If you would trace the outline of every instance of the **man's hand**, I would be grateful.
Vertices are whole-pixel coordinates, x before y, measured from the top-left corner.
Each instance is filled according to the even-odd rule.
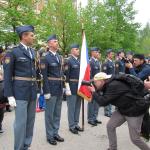
[[[150,94],[148,94],[144,96],[144,99],[150,101]]]
[[[130,63],[126,63],[125,66],[130,69],[130,68],[134,68],[133,67],[132,63],[128,62]]]
[[[70,96],[71,95],[71,91],[70,88],[69,83],[66,82],[65,85],[65,92],[67,96]]]
[[[48,94],[44,94],[44,96],[45,100],[49,100],[51,96],[51,94],[49,92]]]
[[[91,86],[87,86],[88,90],[92,93],[95,92],[95,89],[93,85]]]
[[[14,97],[12,96],[10,97],[8,97],[8,101],[10,106],[15,107],[16,107],[16,101]]]
[[[147,80],[144,81],[144,85],[146,89],[150,90],[150,75],[149,77],[149,81]]]
[[[37,93],[37,99],[39,99],[40,95],[40,93]]]

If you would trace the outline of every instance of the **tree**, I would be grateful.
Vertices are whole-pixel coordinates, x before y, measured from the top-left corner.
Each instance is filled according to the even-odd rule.
[[[136,12],[133,8],[134,2],[136,1],[132,1],[128,2],[128,0],[106,0],[104,4],[107,10],[107,14],[109,22],[111,25],[111,30],[112,34],[111,39],[112,43],[111,45],[115,48],[133,49],[137,48],[136,47],[136,39],[137,29],[139,28],[139,24],[134,22],[133,23]]]
[[[81,26],[79,21],[78,18],[76,9],[74,8],[71,0],[49,0],[47,5],[43,10],[39,16],[40,20],[38,28],[39,37],[44,41],[45,41],[47,37],[51,34],[57,34],[57,35],[59,39],[60,48],[61,48],[63,54],[67,53],[68,51],[68,45],[70,45],[72,43],[81,41]]]
[[[141,30],[139,31],[138,40],[137,39],[138,43],[137,48],[137,52],[141,53],[150,54],[150,25],[148,22],[145,27]]]
[[[128,3],[127,0],[105,0],[103,3],[96,0],[89,0],[87,7],[81,9],[80,13],[81,19],[84,24],[88,41],[88,43],[90,47],[95,46],[97,46],[104,50],[108,48],[112,48],[116,49],[120,48],[129,49],[134,49],[136,48],[136,44],[137,30],[139,26],[138,24],[133,22],[134,18],[134,16],[136,13],[133,8],[134,1]]]
[[[15,45],[17,41],[17,38],[15,32],[16,26],[27,24],[30,24],[35,25],[36,23],[36,15],[34,11],[34,2],[33,4],[31,0],[7,0],[5,4],[4,5],[0,5],[1,7],[1,11],[2,15],[0,17],[1,22],[0,29],[1,29],[0,32],[2,36],[0,36],[1,39],[0,42],[10,43],[9,44],[13,42]]]

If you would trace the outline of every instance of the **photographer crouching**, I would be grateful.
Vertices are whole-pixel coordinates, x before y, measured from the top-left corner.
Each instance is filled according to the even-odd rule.
[[[150,95],[147,90],[145,90],[144,86],[143,81],[136,77],[131,75],[121,74],[115,77],[113,77],[103,72],[100,72],[94,76],[94,86],[88,86],[89,90],[93,93],[93,99],[95,99],[100,106],[107,106],[108,104],[112,104],[118,108],[112,115],[110,119],[107,124],[107,131],[109,142],[109,146],[108,150],[117,150],[117,143],[116,128],[120,126],[125,122],[127,121],[129,130],[129,132],[132,143],[136,145],[139,149],[144,150],[150,150],[150,149],[146,143],[144,143],[140,137],[141,133],[141,127],[143,119],[144,114],[146,113],[149,107],[150,103]]]

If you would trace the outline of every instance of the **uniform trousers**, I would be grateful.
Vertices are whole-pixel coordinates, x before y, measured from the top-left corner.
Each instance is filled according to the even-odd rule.
[[[45,121],[46,135],[47,139],[53,138],[56,135],[58,135],[58,131],[60,126],[61,110],[62,104],[62,96],[53,96],[48,100],[44,100],[46,101],[45,112]]]
[[[72,129],[76,127],[77,125],[78,127],[80,113],[81,103],[81,97],[77,95],[71,95],[66,97],[67,101],[68,111],[68,116],[69,128]]]
[[[15,109],[15,113],[14,130],[14,150],[27,150],[29,146],[30,147],[32,140],[33,135],[33,131],[35,119],[36,101],[32,100],[28,101],[22,100],[16,100],[16,103],[17,107]]]

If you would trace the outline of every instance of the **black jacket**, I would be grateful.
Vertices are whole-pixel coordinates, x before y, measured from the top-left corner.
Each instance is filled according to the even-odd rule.
[[[100,106],[106,106],[109,104],[111,104],[117,107],[119,112],[123,115],[129,116],[132,117],[141,115],[145,113],[149,106],[142,96],[138,95],[135,95],[132,91],[131,86],[126,83],[125,82],[113,79],[113,80],[111,79],[107,81],[105,85],[101,91],[98,91],[93,94],[93,98],[97,101]]]

